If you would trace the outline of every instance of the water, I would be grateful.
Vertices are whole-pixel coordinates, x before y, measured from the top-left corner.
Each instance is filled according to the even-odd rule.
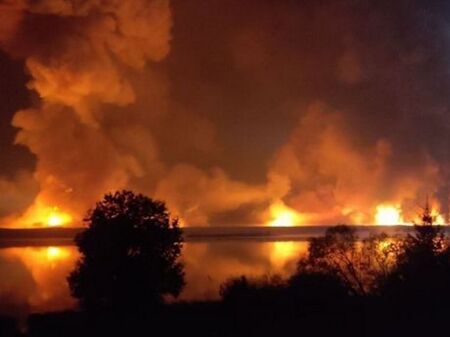
[[[276,228],[258,227],[232,227],[228,228],[190,228],[185,230],[186,242],[183,247],[182,260],[185,264],[186,286],[178,300],[206,300],[219,298],[220,285],[229,278],[244,275],[255,277],[266,275],[279,275],[286,278],[295,271],[297,261],[307,252],[307,238],[323,234],[327,227]],[[0,292],[0,313],[22,317],[34,312],[56,311],[74,308],[77,302],[70,296],[66,278],[73,268],[79,256],[76,247],[71,244],[75,229],[59,229],[48,231],[37,230],[29,231],[13,231],[1,230],[0,241]],[[391,235],[403,235],[412,228],[403,226],[382,228],[378,227],[360,226],[357,231],[361,238],[383,231]]]
[[[307,241],[268,241],[242,240],[197,241],[184,243],[182,259],[185,265],[186,279],[187,284],[183,292],[177,300],[205,300],[218,298],[220,285],[229,278],[244,275],[255,277],[278,274],[287,277],[294,271],[298,260],[307,250]],[[64,310],[74,308],[77,304],[70,295],[66,278],[73,268],[79,255],[75,246],[58,246],[28,246],[0,248],[0,314],[6,314],[18,317],[24,317],[30,313]]]

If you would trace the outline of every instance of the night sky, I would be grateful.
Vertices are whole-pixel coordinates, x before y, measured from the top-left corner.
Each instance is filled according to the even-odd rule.
[[[188,225],[223,225],[264,223],[270,219],[270,205],[282,204],[303,215],[305,223],[328,224],[340,222],[371,223],[377,205],[388,204],[400,208],[405,220],[412,217],[428,195],[434,207],[446,216],[448,211],[450,88],[450,4],[446,1],[238,1],[152,0],[120,1],[2,0],[0,4],[0,79],[0,215],[7,219],[45,205],[67,211],[77,220],[107,191],[128,188],[166,201],[170,209]]]

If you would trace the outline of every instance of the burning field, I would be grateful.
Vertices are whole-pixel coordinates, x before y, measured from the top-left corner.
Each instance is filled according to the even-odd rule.
[[[444,1],[433,5],[417,1],[322,1],[300,2],[222,1],[114,0],[6,0],[0,1],[0,75],[2,109],[0,186],[0,225],[4,227],[79,226],[87,210],[107,192],[128,188],[164,201],[185,226],[267,225],[272,226],[326,225],[339,223],[392,225],[413,223],[428,197],[438,224],[447,223],[449,210],[449,94],[450,87],[447,13],[450,8]]]

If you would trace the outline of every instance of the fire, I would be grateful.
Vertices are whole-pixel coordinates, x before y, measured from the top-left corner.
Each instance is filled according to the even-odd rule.
[[[431,208],[430,213],[433,220],[433,224],[436,225],[446,225],[446,221],[444,216],[436,209],[435,208]],[[423,220],[421,214],[417,214],[413,222],[417,224],[423,223],[422,222]]]
[[[301,223],[302,218],[300,214],[293,209],[287,206],[282,202],[278,202],[271,205],[269,211],[272,219],[268,225],[275,227],[292,227],[297,225]]]
[[[72,219],[70,215],[66,213],[62,212],[61,212],[55,207],[54,207],[47,216],[46,223],[48,227],[54,227],[61,226],[70,222],[71,222]]]
[[[436,210],[432,210],[431,213],[431,214],[433,218],[433,223],[437,225],[445,225],[446,223],[446,222],[443,216]]]
[[[36,202],[33,206],[28,209],[15,223],[15,227],[58,227],[66,225],[73,221],[73,217],[68,213],[61,210],[56,206],[47,206],[40,202]]]
[[[404,223],[400,207],[396,205],[392,205],[382,204],[376,207],[375,222],[378,225],[393,225],[402,224]]]

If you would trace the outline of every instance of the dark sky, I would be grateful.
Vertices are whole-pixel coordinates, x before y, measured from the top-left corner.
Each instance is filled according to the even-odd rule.
[[[314,223],[371,221],[376,204],[385,203],[399,205],[406,216],[429,194],[439,208],[446,213],[449,203],[447,189],[449,162],[449,37],[450,6],[447,1],[334,1],[178,0],[154,10],[155,1],[137,0],[121,5],[69,2],[44,0],[25,2],[25,10],[12,5],[0,7],[0,12],[13,18],[0,25],[1,147],[0,175],[4,175],[10,192],[18,169],[36,173],[35,178],[41,187],[40,199],[79,213],[110,188],[132,188],[167,201],[173,210],[190,224],[253,222],[263,221],[269,204],[280,201],[306,215]],[[33,112],[20,113],[14,124],[22,130],[20,141],[24,146],[13,146],[15,130],[10,125],[16,110],[33,106]]]

